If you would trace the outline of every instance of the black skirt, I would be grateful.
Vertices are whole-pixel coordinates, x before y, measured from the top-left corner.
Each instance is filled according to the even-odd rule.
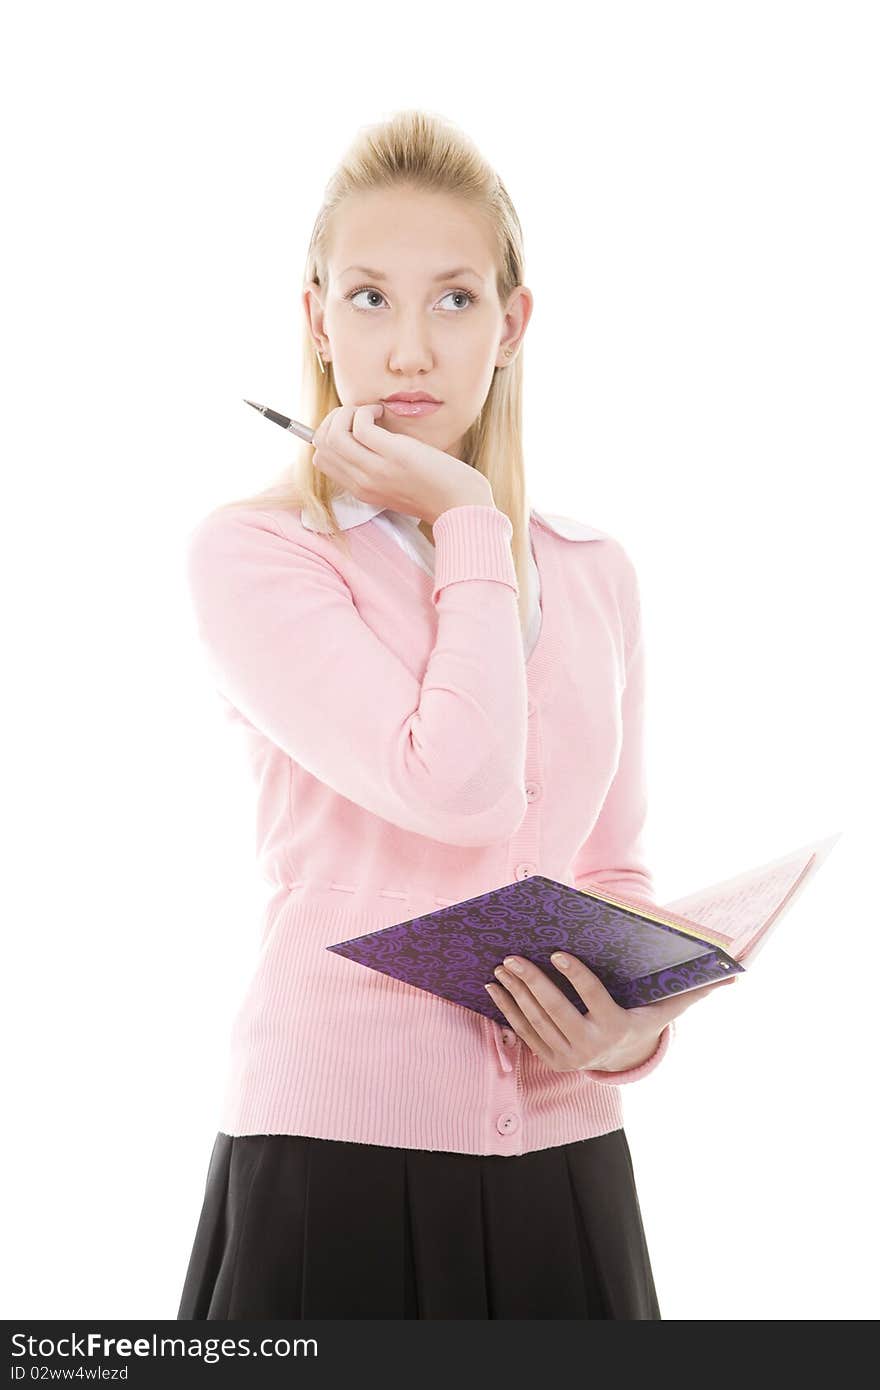
[[[302,1136],[217,1134],[208,1171],[205,1194],[179,1307],[177,1319],[463,1319],[660,1319],[627,1138],[622,1128],[603,1135],[518,1156],[487,1156],[391,1147]]]

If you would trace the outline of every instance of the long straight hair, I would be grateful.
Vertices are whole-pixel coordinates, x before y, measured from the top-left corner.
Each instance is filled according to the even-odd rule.
[[[360,192],[401,188],[455,196],[480,214],[494,233],[497,295],[502,305],[525,277],[520,221],[502,181],[466,135],[438,116],[411,108],[393,114],[387,121],[361,129],[326,186],[324,199],[314,224],[307,255],[304,286],[327,287],[327,257],[334,218],[344,215],[345,199]],[[511,547],[518,580],[520,620],[524,631],[528,620],[527,564],[529,546],[522,439],[522,346],[510,364],[496,369],[481,411],[466,432],[460,452],[462,460],[483,474],[491,484],[495,505],[508,516],[512,526]],[[348,548],[347,538],[337,523],[329,503],[344,489],[312,464],[313,446],[295,439],[296,453],[277,480],[258,493],[222,504],[215,511],[246,506],[295,510],[306,507],[332,540]],[[320,370],[308,320],[304,311],[301,389],[297,417],[317,423],[342,402],[337,394],[331,361]]]

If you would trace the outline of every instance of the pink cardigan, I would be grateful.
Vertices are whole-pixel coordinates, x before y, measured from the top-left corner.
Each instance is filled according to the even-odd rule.
[[[271,886],[255,969],[234,1022],[220,1129],[228,1134],[296,1134],[401,1147],[513,1156],[622,1128],[621,1086],[650,1074],[666,1054],[676,1027],[668,1024],[653,1055],[639,1067],[618,1072],[554,1070],[541,1061],[511,1028],[329,952],[327,945],[422,914],[537,872],[576,886],[595,886],[655,901],[642,841],[646,805],[643,739],[644,655],[636,573],[622,545],[608,535],[588,544],[561,538],[531,512],[530,537],[540,577],[542,623],[535,649],[524,659],[509,518],[493,506],[463,505],[447,509],[434,523],[435,570],[430,576],[372,519],[346,531],[351,555],[289,510],[236,508],[211,512],[189,533],[188,575],[198,632],[226,712],[246,737],[257,790],[257,851],[260,870]]]

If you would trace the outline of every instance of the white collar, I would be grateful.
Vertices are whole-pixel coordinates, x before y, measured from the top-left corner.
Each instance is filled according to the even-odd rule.
[[[394,518],[403,519],[418,528],[419,518],[378,505],[365,502],[346,491],[339,494],[332,500],[332,508],[341,531],[364,523],[380,513],[387,513]],[[530,514],[546,527],[565,539],[583,541],[607,538],[607,533],[570,518],[556,514],[541,513],[530,507]],[[301,521],[305,528],[313,531],[326,530],[317,525],[307,512],[306,508],[301,508]]]

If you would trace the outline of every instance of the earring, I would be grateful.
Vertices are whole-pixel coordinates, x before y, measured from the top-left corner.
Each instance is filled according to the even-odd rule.
[[[322,357],[320,349],[316,347],[315,349],[318,359],[322,374],[326,374],[325,370],[323,357]]]
[[[504,349],[505,356],[509,357],[512,355],[513,349],[509,346]]]

